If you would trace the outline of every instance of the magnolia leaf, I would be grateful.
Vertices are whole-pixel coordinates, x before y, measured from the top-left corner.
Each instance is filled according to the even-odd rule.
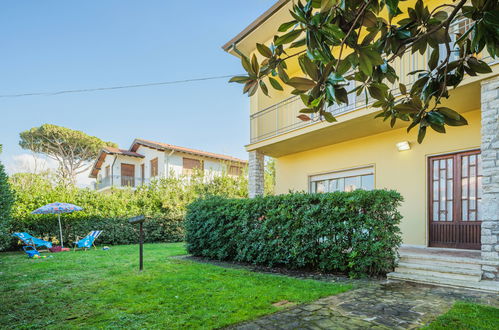
[[[430,127],[435,131],[439,133],[446,133],[445,126],[443,125],[436,124],[430,123]]]
[[[335,122],[338,120],[329,112],[323,112],[322,115],[323,115],[325,120],[328,122],[333,123],[331,122]]]
[[[386,5],[388,9],[388,11],[390,18],[395,17],[400,11],[398,7],[399,1],[400,0],[385,0]]]
[[[294,20],[293,21],[287,22],[280,25],[278,29],[278,32],[285,32],[290,28],[296,25],[298,21]]]
[[[272,87],[277,90],[282,91],[284,90],[280,83],[274,78],[270,77],[269,76],[269,81]]]
[[[257,43],[256,46],[259,53],[265,57],[270,58],[273,56],[271,49],[264,45],[259,43]]]
[[[251,65],[252,69],[256,76],[258,76],[259,72],[259,64],[255,54],[253,54],[251,61]]]
[[[424,138],[426,134],[426,126],[420,126],[418,133],[417,141],[420,145],[424,139]]]
[[[459,120],[461,117],[461,115],[455,111],[449,108],[445,107],[440,107],[435,110],[442,114],[446,117],[455,120]]]
[[[470,57],[467,62],[471,69],[478,73],[488,73],[492,72],[492,69],[484,62],[480,60],[478,60],[474,57]]]
[[[306,113],[311,114],[309,113],[314,113],[317,111],[312,108],[304,108],[299,111],[301,113]]]
[[[250,80],[251,80],[251,78],[247,76],[233,76],[229,81],[230,83],[234,82],[239,83],[245,83]]]
[[[403,93],[403,95],[407,94],[407,91],[406,87],[403,83],[399,83],[399,89],[402,95]]]
[[[285,82],[285,83],[293,87],[298,90],[303,91],[307,91],[316,86],[316,83],[312,80],[305,78],[298,77],[294,77]]]
[[[300,30],[294,30],[277,38],[274,43],[277,47],[278,46],[293,42],[293,41],[299,37],[302,32],[301,28]]]
[[[430,58],[428,62],[428,67],[429,65],[430,70],[434,70],[437,66],[440,55],[438,46],[432,51]]]
[[[259,83],[261,89],[263,93],[267,96],[269,96],[268,89],[266,85],[263,81],[264,80],[260,80]]]
[[[242,65],[246,72],[251,76],[256,76],[256,74],[253,70],[248,57],[243,55],[241,58]]]
[[[302,115],[299,115],[296,117],[303,121],[310,121],[311,119],[310,117],[304,114],[300,114]]]
[[[319,80],[319,70],[315,64],[311,61],[307,55],[301,55],[299,59],[299,63],[301,68],[303,72],[309,76],[315,81]]]
[[[420,109],[419,109],[413,105],[408,103],[402,103],[394,106],[394,110],[398,111],[398,112],[406,114],[410,113],[414,113],[419,112]]]

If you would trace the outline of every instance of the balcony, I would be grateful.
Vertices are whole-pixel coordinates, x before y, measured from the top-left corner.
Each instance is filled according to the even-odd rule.
[[[299,112],[304,106],[299,96],[292,96],[257,112],[250,116],[250,144],[255,144],[303,128],[319,123],[320,121],[317,114],[313,114],[310,121],[303,121],[298,118]],[[408,75],[409,72],[420,69],[427,69],[428,53],[421,55],[418,53],[412,54],[408,53],[401,58],[396,59],[392,64],[399,76],[401,82],[405,84],[409,89],[417,78],[417,75]],[[349,94],[349,104],[340,106],[336,105],[327,110],[336,116],[340,116],[349,113],[353,111],[367,108],[373,103],[372,99],[364,94],[364,93],[357,97],[354,93]],[[464,20],[455,23],[452,27],[455,31],[468,28],[469,21]],[[489,64],[494,64],[493,59],[487,56],[482,57]],[[392,91],[396,95],[400,95],[397,82]],[[352,90],[356,87],[353,81],[351,85],[346,90]],[[445,54],[443,48],[441,53],[442,59]],[[462,85],[466,84],[465,80]]]
[[[126,176],[122,176],[116,175],[114,176],[108,176],[103,178],[95,183],[95,190],[101,190],[112,187],[123,188],[135,188],[142,185],[146,184],[150,181],[147,179],[143,179],[138,177]]]

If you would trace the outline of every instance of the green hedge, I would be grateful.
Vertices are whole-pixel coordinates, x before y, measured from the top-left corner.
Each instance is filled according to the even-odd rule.
[[[83,211],[62,215],[64,242],[73,242],[76,236],[82,236],[93,230],[104,230],[96,244],[128,244],[137,242],[137,226],[128,225],[127,218],[143,214],[149,218],[144,225],[146,242],[165,242],[182,241],[184,237],[183,220],[187,205],[202,196],[213,195],[228,197],[247,197],[247,177],[220,176],[207,183],[202,176],[195,176],[187,184],[183,177],[177,178],[160,179],[149,186],[141,187],[135,190],[127,189],[115,189],[110,193],[99,193],[95,191],[57,184],[49,175],[14,174],[9,180],[15,197],[11,218],[4,220],[0,219],[0,242],[3,237],[6,244],[0,245],[0,249],[19,249],[18,241],[11,236],[12,232],[26,231],[35,236],[46,239],[58,245],[59,237],[57,215],[35,215],[30,213],[39,207],[52,202],[67,202],[83,207]]]
[[[103,230],[103,232],[96,242],[96,244],[101,245],[133,244],[138,242],[138,225],[130,225],[127,218],[106,218],[89,216],[71,217],[65,219],[65,215],[61,215],[63,234],[63,238],[66,246],[71,246],[77,236],[81,237],[93,230]],[[146,219],[143,226],[144,230],[144,242],[178,242],[183,240],[184,234],[182,217],[173,218],[159,217],[152,217]],[[27,232],[37,237],[58,243],[59,237],[59,229],[56,215],[45,215],[39,217],[37,221],[20,223],[15,223],[16,231]],[[12,241],[14,247],[18,242],[14,237]]]
[[[281,266],[297,269],[303,268],[326,271],[346,273],[351,276],[382,275],[392,270],[396,262],[397,249],[401,242],[400,231],[398,225],[402,217],[397,209],[403,198],[395,191],[378,190],[368,191],[358,190],[353,192],[340,192],[324,194],[306,194],[300,193],[251,199],[228,199],[217,197],[201,199],[189,205],[185,221],[187,246],[189,252],[194,255],[216,259],[251,263],[268,266]]]

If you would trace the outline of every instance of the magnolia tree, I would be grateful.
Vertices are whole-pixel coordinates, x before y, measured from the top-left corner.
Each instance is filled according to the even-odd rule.
[[[116,144],[111,142],[105,142],[96,137],[87,135],[83,132],[59,126],[48,124],[40,126],[20,133],[20,146],[24,149],[30,150],[36,153],[43,154],[57,161],[59,166],[58,170],[61,180],[75,184],[76,176],[90,168],[92,162],[96,157],[101,148],[108,146],[116,147]]]
[[[457,87],[462,81],[465,74],[474,75],[492,72],[490,67],[477,55],[485,50],[494,59],[499,53],[499,0],[462,0],[446,1],[430,10],[422,0],[418,0],[402,11],[399,6],[404,0],[311,0],[295,2],[290,13],[293,19],[280,26],[270,45],[256,44],[257,51],[264,57],[260,62],[254,54],[251,58],[237,50],[247,75],[233,77],[230,81],[244,84],[243,91],[251,96],[259,89],[268,96],[269,87],[283,91],[283,83],[295,89],[291,93],[301,97],[304,107],[298,117],[305,121],[311,120],[308,114],[318,114],[318,118],[331,122],[337,121],[327,108],[336,104],[348,104],[348,93],[367,94],[374,100],[372,106],[381,109],[378,116],[390,121],[392,128],[398,119],[410,122],[407,131],[419,125],[418,142],[422,143],[428,127],[445,134],[445,126],[459,126],[468,124],[466,119],[454,110],[442,105],[442,100],[449,97],[449,89]],[[400,83],[393,62],[407,52],[429,54],[427,68],[408,73],[418,77],[410,87]],[[292,58],[297,58],[304,77],[289,77],[287,64]],[[458,33],[451,29],[452,24],[461,20],[470,20]],[[346,86],[353,81],[357,84],[355,89],[347,91]]]

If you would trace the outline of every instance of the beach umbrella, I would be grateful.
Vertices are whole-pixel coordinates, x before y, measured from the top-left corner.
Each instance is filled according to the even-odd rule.
[[[60,217],[60,213],[70,213],[83,210],[83,208],[72,204],[66,203],[61,203],[58,202],[54,203],[48,204],[37,209],[31,212],[33,214],[58,214],[58,219],[60,234],[61,247],[63,247],[63,242],[62,229]]]

